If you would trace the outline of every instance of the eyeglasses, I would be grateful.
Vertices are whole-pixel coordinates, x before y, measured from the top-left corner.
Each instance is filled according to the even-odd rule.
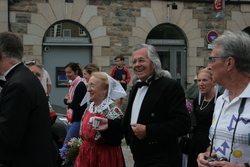
[[[220,58],[228,58],[226,57],[208,57],[208,62],[209,64],[213,64],[215,61],[216,60]]]
[[[92,89],[98,86],[99,86],[101,85],[90,84],[89,86],[88,84],[88,88]]]

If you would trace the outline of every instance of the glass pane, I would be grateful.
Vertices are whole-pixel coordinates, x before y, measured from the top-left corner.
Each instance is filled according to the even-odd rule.
[[[147,38],[148,39],[185,39],[181,31],[181,30],[177,29],[179,28],[170,24],[164,24],[166,23],[158,25],[154,28],[153,29],[149,34]]]
[[[177,62],[176,67],[176,74],[177,72],[176,76],[178,77],[181,76],[181,70],[182,72],[181,65],[181,51],[177,51],[176,54],[176,61],[177,59],[176,64]]]
[[[46,37],[84,37],[89,38],[89,35],[85,28],[79,24],[75,22],[70,21],[66,20],[68,21],[61,21],[54,24],[46,31],[45,36]]]
[[[162,68],[169,71],[170,73],[170,52],[169,51],[167,52],[158,52],[161,62],[162,66]]]

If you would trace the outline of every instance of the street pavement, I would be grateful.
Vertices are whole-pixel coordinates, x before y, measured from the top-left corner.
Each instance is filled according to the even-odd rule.
[[[126,167],[133,167],[134,165],[134,163],[131,151],[130,150],[129,145],[128,147],[125,141],[125,139],[123,139],[122,142],[121,146],[122,148],[123,153],[125,161]],[[52,104],[52,108],[53,108],[55,112],[62,114],[66,114],[66,108],[61,106],[55,105]],[[73,165],[67,165],[67,167],[73,167]]]

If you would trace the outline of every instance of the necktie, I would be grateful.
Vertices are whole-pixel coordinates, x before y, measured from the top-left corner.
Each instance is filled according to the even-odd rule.
[[[137,82],[137,87],[140,88],[143,86],[149,86],[149,83],[147,82]]]

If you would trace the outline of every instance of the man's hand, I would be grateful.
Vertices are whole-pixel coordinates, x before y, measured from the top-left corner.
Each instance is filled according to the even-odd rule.
[[[209,167],[209,163],[206,159],[210,157],[209,154],[209,152],[204,152],[206,153],[200,153],[197,158],[197,162],[199,167]],[[211,155],[214,157],[216,157],[216,154],[214,153]]]
[[[146,126],[141,124],[130,124],[132,127],[132,129],[137,138],[141,140],[145,138],[146,138]]]
[[[237,164],[231,163],[227,161],[212,161],[214,162],[209,162],[210,167],[211,166],[220,167],[243,167],[246,165],[242,164]]]

